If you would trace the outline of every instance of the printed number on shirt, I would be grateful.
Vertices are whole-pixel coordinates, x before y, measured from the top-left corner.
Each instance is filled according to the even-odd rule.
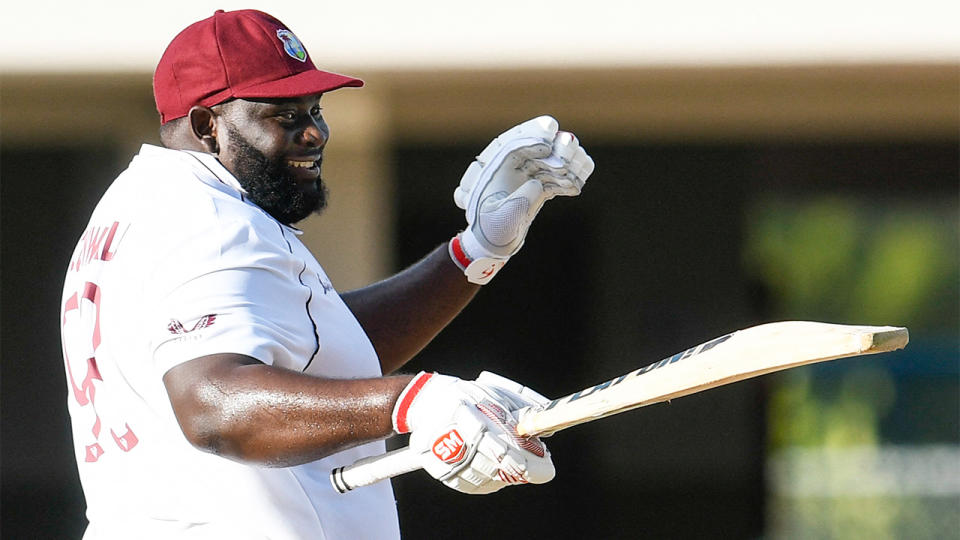
[[[80,290],[71,295],[64,304],[61,330],[64,346],[63,353],[71,396],[85,412],[90,432],[89,439],[77,441],[86,447],[85,462],[95,462],[113,446],[127,453],[139,443],[137,437],[126,423],[121,426],[108,425],[106,429],[113,440],[106,448],[100,443],[110,440],[105,437],[101,438],[104,426],[96,409],[97,392],[103,381],[97,364],[96,353],[101,341],[100,328],[100,311],[102,290],[96,283],[85,282]],[[84,424],[79,417],[73,420]]]

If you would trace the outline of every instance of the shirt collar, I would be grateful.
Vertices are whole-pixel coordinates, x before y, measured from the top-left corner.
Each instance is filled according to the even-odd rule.
[[[223,165],[215,156],[206,153],[186,150],[174,150],[147,144],[141,146],[140,155],[151,156],[170,157],[179,159],[188,164],[195,171],[197,178],[214,188],[231,195],[247,203],[256,207],[271,219],[276,220],[248,198],[247,192],[236,178]],[[281,226],[297,235],[302,235],[303,231],[290,225],[278,222]]]
[[[201,178],[205,180],[215,180],[234,189],[241,195],[243,200],[247,201],[247,191],[242,187],[240,183],[222,164],[216,157],[210,154],[200,152],[184,150],[180,150],[179,152],[191,157],[200,163],[213,177]]]

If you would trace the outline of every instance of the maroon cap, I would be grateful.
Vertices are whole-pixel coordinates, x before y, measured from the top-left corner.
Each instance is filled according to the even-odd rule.
[[[325,92],[343,87],[358,87],[364,84],[358,79],[317,69],[303,46],[293,33],[274,17],[256,10],[223,11],[218,9],[213,16],[190,25],[174,38],[159,61],[153,80],[154,94],[162,124],[187,115],[193,105],[211,106],[233,98],[273,98],[296,97]]]

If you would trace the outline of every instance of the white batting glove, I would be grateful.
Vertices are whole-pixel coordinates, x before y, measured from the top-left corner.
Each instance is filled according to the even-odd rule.
[[[464,401],[476,403],[484,399],[496,399],[479,386],[455,377],[434,373],[420,372],[402,391],[394,407],[392,414],[392,422],[395,431],[400,434],[409,433],[422,427],[433,426],[448,420],[454,412],[455,407]]]
[[[549,116],[542,116],[523,123],[505,132],[492,141],[466,170],[453,196],[457,206],[465,210],[467,229],[450,241],[449,250],[452,258],[462,269],[470,282],[481,284],[488,283],[510,257],[521,248],[530,225],[546,201],[556,196],[577,196],[594,169],[594,163],[572,133],[559,131],[557,121]]]
[[[541,410],[547,407],[552,400],[521,384],[491,372],[483,371],[475,381],[480,384],[488,391],[497,395],[500,402],[508,405],[508,409],[517,420],[527,409]],[[551,437],[554,431],[539,433],[537,437],[541,439]]]
[[[490,493],[510,485],[547,482],[554,477],[555,471],[547,447],[536,438],[523,438],[516,434],[516,418],[507,410],[512,406],[496,399],[497,392],[510,392],[504,389],[491,390],[483,385],[437,374],[420,373],[403,392],[394,411],[394,424],[398,432],[405,428],[412,429],[409,446],[420,453],[423,468],[435,478],[452,488],[465,493],[476,494]],[[514,396],[518,403],[525,400]]]
[[[506,405],[509,412],[514,413],[522,409],[529,407],[535,408],[540,407],[545,407],[551,400],[528,387],[507,378],[491,372],[483,371],[476,380],[485,390],[497,396],[498,401]]]

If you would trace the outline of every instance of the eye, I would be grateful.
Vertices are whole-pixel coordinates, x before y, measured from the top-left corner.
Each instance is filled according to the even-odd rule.
[[[310,112],[312,116],[316,118],[320,116],[323,109],[319,106],[314,106],[311,110]]]
[[[292,111],[285,111],[278,114],[278,116],[284,120],[292,121],[296,119],[296,113]]]

